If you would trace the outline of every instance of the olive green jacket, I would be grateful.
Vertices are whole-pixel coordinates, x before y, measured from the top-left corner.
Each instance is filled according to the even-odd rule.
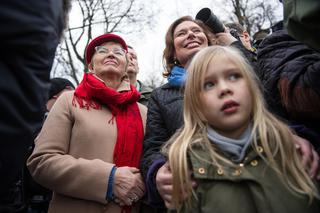
[[[319,22],[320,16],[320,0],[284,0],[284,24],[289,34],[296,39],[302,42],[319,51],[320,51],[320,26]]]
[[[184,205],[183,212],[238,213],[320,213],[319,203],[318,199],[309,206],[307,196],[303,196],[299,194],[295,194],[287,189],[274,170],[269,167],[266,163],[256,152],[264,152],[261,146],[257,151],[251,149],[242,163],[238,164],[237,168],[232,168],[229,166],[224,166],[220,168],[215,167],[208,163],[196,157],[190,153],[190,161],[192,165],[193,174],[198,186],[195,190],[198,200],[193,199],[192,208],[187,210]],[[208,152],[200,148],[196,148],[196,153],[200,156],[209,161]]]

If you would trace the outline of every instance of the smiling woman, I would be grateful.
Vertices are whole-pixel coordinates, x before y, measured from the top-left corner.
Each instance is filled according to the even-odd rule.
[[[104,81],[106,85],[116,90],[118,86],[119,86],[123,79],[126,75],[126,69],[128,62],[126,56],[126,50],[122,48],[120,44],[115,42],[110,41],[95,47],[95,53],[92,57],[91,61],[88,67],[89,67],[90,72],[94,73],[97,77]]]
[[[176,63],[178,63],[183,67],[185,67],[190,58],[197,52],[201,49],[207,46],[208,46],[208,39],[205,34],[203,29],[196,23],[192,21],[186,21],[184,22],[183,22],[177,26],[173,33],[173,37],[175,42],[175,47],[176,53],[175,51],[174,57],[176,61]],[[185,38],[189,37],[189,39]]]
[[[121,37],[111,33],[98,36],[87,45],[85,58],[90,72],[84,74],[83,80],[74,92],[66,92],[58,98],[45,123],[37,139],[34,152],[28,160],[28,168],[35,179],[43,185],[53,190],[54,194],[49,212],[110,212],[115,213],[135,211],[140,208],[140,201],[146,190],[139,169],[146,116],[146,107],[136,102],[141,97],[134,87],[130,84],[126,74],[127,62],[127,45]]]

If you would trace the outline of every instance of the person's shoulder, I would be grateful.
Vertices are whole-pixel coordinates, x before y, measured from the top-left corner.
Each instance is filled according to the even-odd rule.
[[[164,84],[154,89],[153,91],[158,92],[162,91],[175,90],[181,90],[181,88],[179,87],[173,86],[168,83]]]
[[[72,103],[74,95],[74,91],[65,91],[67,92],[63,92],[58,98],[55,104],[70,105],[72,105]]]
[[[144,105],[138,102],[137,101],[138,107],[139,109],[141,114],[144,115],[148,114],[147,113],[147,107]]]
[[[287,42],[294,40],[290,35],[289,36],[286,30],[277,30],[264,38],[259,45],[259,47],[260,49],[266,46],[268,46],[272,44],[279,44],[279,43],[284,41]],[[285,42],[284,44],[286,44]]]
[[[148,86],[139,80],[137,80],[139,85],[140,85],[140,91],[139,92],[143,94],[146,93],[150,93],[154,90],[149,86]]]
[[[154,89],[151,94],[152,97],[162,96],[168,94],[168,92],[171,92],[169,91],[174,90],[174,87],[173,87],[168,83],[165,84],[160,86]]]
[[[74,94],[74,90],[70,91],[67,91],[62,93],[59,97],[60,99],[60,97],[65,99],[69,99],[67,100],[72,99],[73,99]]]

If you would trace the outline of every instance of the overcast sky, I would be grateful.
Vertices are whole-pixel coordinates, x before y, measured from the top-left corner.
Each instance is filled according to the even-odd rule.
[[[125,39],[127,43],[134,47],[137,52],[140,69],[140,73],[138,75],[138,79],[144,81],[151,75],[155,75],[162,79],[161,74],[163,70],[162,61],[162,55],[164,48],[165,34],[171,23],[179,17],[187,15],[195,16],[199,10],[205,7],[209,7],[222,21],[227,19],[226,16],[227,12],[218,2],[225,2],[225,0],[158,0],[155,7],[159,7],[160,11],[155,17],[156,23],[157,23],[153,29],[146,28],[142,32],[129,35],[119,34]],[[75,16],[74,12],[71,10],[70,17],[70,21],[74,20]],[[268,0],[268,2],[278,3],[278,0]],[[282,8],[279,6],[279,13],[282,17]]]
[[[201,8],[207,7],[212,8],[210,9],[215,10],[212,5],[212,1],[208,0],[162,0],[158,2],[161,11],[156,17],[157,24],[156,27],[150,30],[148,29],[141,33],[142,36],[140,38],[127,36],[124,35],[125,39],[136,49],[138,56],[140,71],[138,75],[138,79],[144,80],[148,78],[148,76],[153,75],[159,76],[159,78],[163,78],[161,74],[163,70],[162,59],[162,55],[164,48],[165,34],[171,23],[179,17],[186,15],[190,15],[194,17]]]
[[[214,3],[215,2],[219,1],[219,0],[214,1],[210,0],[159,0],[158,3],[161,10],[160,14],[157,15],[156,19],[158,23],[154,29],[150,30],[146,30],[142,33],[140,38],[136,37],[124,36],[127,41],[135,48],[138,54],[138,58],[140,67],[140,72],[138,76],[138,79],[144,80],[148,78],[148,75],[157,75],[161,79],[161,74],[163,70],[162,61],[162,55],[164,47],[164,40],[165,34],[168,28],[173,21],[179,17],[186,15],[190,15],[194,17],[201,8],[208,7],[222,20],[226,20],[226,11]],[[282,16],[282,8],[278,7],[279,18],[283,17]],[[270,2],[278,3],[278,0],[267,0]],[[225,2],[222,0],[219,2]]]

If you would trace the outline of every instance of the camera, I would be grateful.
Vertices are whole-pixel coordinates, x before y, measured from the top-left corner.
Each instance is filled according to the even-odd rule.
[[[225,32],[225,28],[221,21],[213,14],[209,8],[203,8],[197,13],[196,18],[197,19],[202,21],[205,25],[209,27],[212,32],[216,34],[216,33]]]
[[[217,18],[217,16],[213,14],[211,10],[208,8],[203,8],[197,13],[196,18],[198,20],[202,21],[205,25],[209,27],[209,28],[214,34],[218,33],[225,32],[225,28],[221,21]],[[238,40],[240,40],[239,34],[238,33],[236,29],[232,29],[232,27],[229,32],[232,36]]]

